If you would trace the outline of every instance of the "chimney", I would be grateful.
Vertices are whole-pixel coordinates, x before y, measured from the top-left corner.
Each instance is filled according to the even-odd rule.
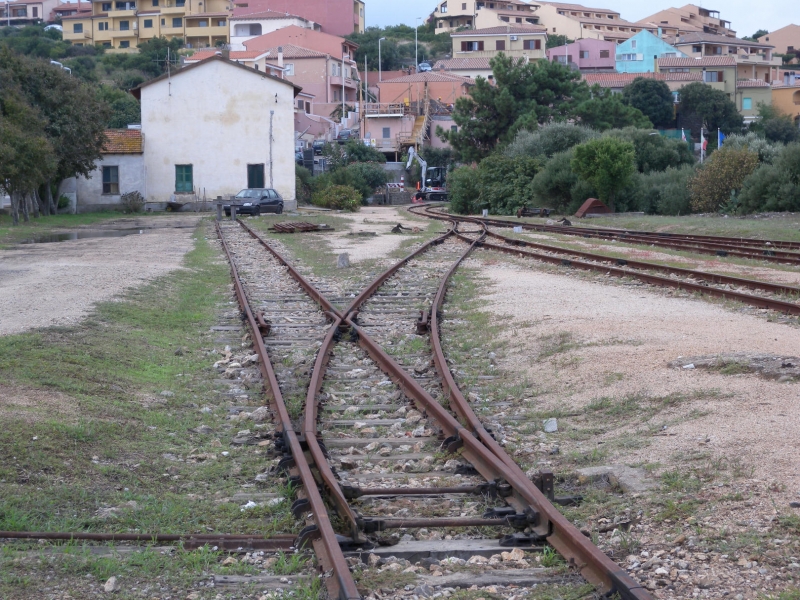
[[[658,55],[654,55],[654,73],[658,73],[659,72],[658,59]]]
[[[278,67],[283,68],[284,66],[283,47],[279,46],[277,50],[278,50],[278,59],[277,57],[278,63]]]
[[[796,75],[794,71],[791,71],[789,74],[789,85],[794,86],[796,82]]]
[[[660,27],[658,27],[657,32],[658,38],[661,39],[662,37],[662,28]]]
[[[229,60],[230,58],[230,49],[228,46],[224,46],[221,51],[221,55],[223,59]]]
[[[790,75],[789,72],[785,72],[787,73],[784,73],[784,85],[790,85],[789,83],[790,79]]]

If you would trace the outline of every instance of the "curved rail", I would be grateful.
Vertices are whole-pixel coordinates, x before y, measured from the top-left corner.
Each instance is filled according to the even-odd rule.
[[[316,441],[317,397],[322,381],[322,374],[339,331],[347,327],[358,343],[387,375],[428,415],[434,419],[448,437],[448,449],[462,448],[462,455],[487,481],[500,480],[510,484],[512,494],[505,499],[517,512],[516,518],[524,520],[540,537],[548,539],[590,582],[600,585],[609,594],[618,593],[627,600],[647,600],[651,598],[647,591],[580,533],[547,499],[483,426],[459,390],[447,366],[440,340],[438,312],[442,306],[449,278],[474,248],[483,243],[485,230],[476,241],[457,233],[455,221],[450,231],[426,244],[382,274],[352,302],[343,316],[315,289],[309,294],[327,308],[335,327],[331,327],[318,354],[307,396],[303,433],[314,463],[323,481],[323,487],[338,510],[346,507],[352,531],[354,522],[362,530],[369,520],[355,515],[348,505],[321,449],[318,453],[311,449]],[[448,271],[437,290],[431,317],[431,340],[434,350],[434,361],[455,416],[435,399],[358,325],[358,309],[385,281],[416,256],[452,235],[468,242],[469,246]],[[255,321],[247,305],[241,284],[235,276],[237,293],[248,317],[261,353],[263,347],[262,364],[277,407],[285,438],[295,460],[322,540],[330,538],[319,551],[324,551],[323,566],[330,564],[339,583],[339,598],[349,598],[343,590],[349,575],[346,565],[332,559],[341,552],[328,518],[320,513],[320,499],[309,465],[302,452],[289,420],[273,374],[268,378],[271,367]],[[289,272],[305,289],[314,287],[250,229],[244,227],[289,268]]]
[[[686,290],[705,295],[738,301],[749,305],[795,315],[800,315],[800,305],[791,302],[748,294],[732,290],[725,290],[687,281],[683,281],[642,272],[628,270],[619,267],[624,266],[634,269],[647,270],[692,277],[717,283],[723,283],[781,293],[800,295],[800,288],[692,270],[666,266],[648,262],[617,259],[602,255],[566,249],[554,246],[507,237],[488,231],[487,235],[503,241],[506,245],[500,245],[482,241],[478,243],[483,247],[514,255],[530,257],[548,263],[608,274],[618,277],[633,277],[650,284]],[[562,255],[585,258],[600,263],[613,264],[617,266],[609,266],[573,259],[568,259],[521,249],[519,247],[531,247]],[[430,205],[424,207],[423,215],[436,219],[451,220],[450,216],[430,211]],[[483,223],[484,219],[471,217],[451,216],[454,220],[476,223]],[[416,214],[420,214],[417,210],[409,209]]]

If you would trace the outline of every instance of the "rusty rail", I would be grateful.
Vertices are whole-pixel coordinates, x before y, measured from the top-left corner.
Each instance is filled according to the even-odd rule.
[[[451,408],[467,426],[463,424],[434,398],[396,362],[357,324],[358,308],[394,273],[420,252],[422,248],[385,272],[352,302],[338,329],[349,328],[351,334],[377,364],[421,410],[434,419],[448,437],[448,448],[461,447],[463,456],[488,481],[500,480],[508,483],[511,489],[504,499],[516,512],[516,522],[523,518],[541,538],[545,538],[580,571],[587,580],[602,587],[608,594],[619,593],[625,600],[648,600],[652,597],[619,566],[614,563],[563,517],[484,428],[458,389],[447,367],[439,338],[437,313],[443,301],[448,280],[458,266],[478,244],[479,240],[469,240],[470,245],[452,267],[440,285],[431,318],[435,361],[444,381],[448,378],[447,388]],[[330,331],[316,361],[312,384],[309,389],[304,430],[306,442],[316,438],[316,396],[334,335]],[[419,520],[379,520],[355,515],[356,523],[361,530],[397,525],[407,527]],[[341,502],[338,482],[314,459],[323,481],[323,487],[329,492],[335,488],[333,502],[338,507]],[[301,285],[313,287],[280,256],[290,273]],[[427,243],[424,248],[428,248],[452,235],[458,235],[455,223],[448,233]],[[321,305],[331,306],[317,290],[309,295],[319,300]],[[471,519],[469,525],[488,525],[488,519]],[[333,309],[329,313],[338,321],[340,313]],[[276,252],[261,239],[262,244],[277,256]],[[332,532],[320,532],[323,539]],[[491,525],[498,525],[498,520],[491,520]],[[312,510],[316,520],[318,511]],[[318,459],[324,462],[324,455]]]
[[[267,351],[256,320],[250,307],[234,261],[218,223],[216,223],[216,230],[230,265],[236,296],[250,326],[253,341],[260,359],[259,364],[266,386],[265,392],[270,399],[273,410],[278,416],[278,427],[283,436],[284,446],[289,449],[294,460],[294,465],[298,472],[308,501],[308,507],[313,516],[318,535],[313,543],[317,557],[324,571],[332,571],[333,575],[327,582],[331,595],[342,600],[357,600],[361,598],[338,541],[323,499],[292,423],[286,407]],[[327,300],[307,282],[309,295],[321,304],[333,308]],[[288,265],[289,269],[299,275],[293,268]],[[278,254],[266,245],[273,254]],[[287,264],[281,257],[281,263]]]

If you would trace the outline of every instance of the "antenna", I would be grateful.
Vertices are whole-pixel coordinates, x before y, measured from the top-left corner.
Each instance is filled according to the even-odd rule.
[[[167,50],[167,63],[168,85],[168,94],[171,98],[171,84],[170,53],[170,49],[168,45]]]

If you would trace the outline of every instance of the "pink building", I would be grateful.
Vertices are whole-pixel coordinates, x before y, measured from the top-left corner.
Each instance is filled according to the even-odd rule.
[[[250,13],[270,11],[277,13],[295,15],[319,24],[324,32],[344,37],[355,32],[360,33],[364,31],[365,8],[363,0],[234,0],[234,16],[236,17]]]
[[[615,42],[590,38],[584,38],[567,45],[546,49],[547,61],[564,63],[583,72],[614,72],[616,67],[615,56],[615,49],[617,45]]]

